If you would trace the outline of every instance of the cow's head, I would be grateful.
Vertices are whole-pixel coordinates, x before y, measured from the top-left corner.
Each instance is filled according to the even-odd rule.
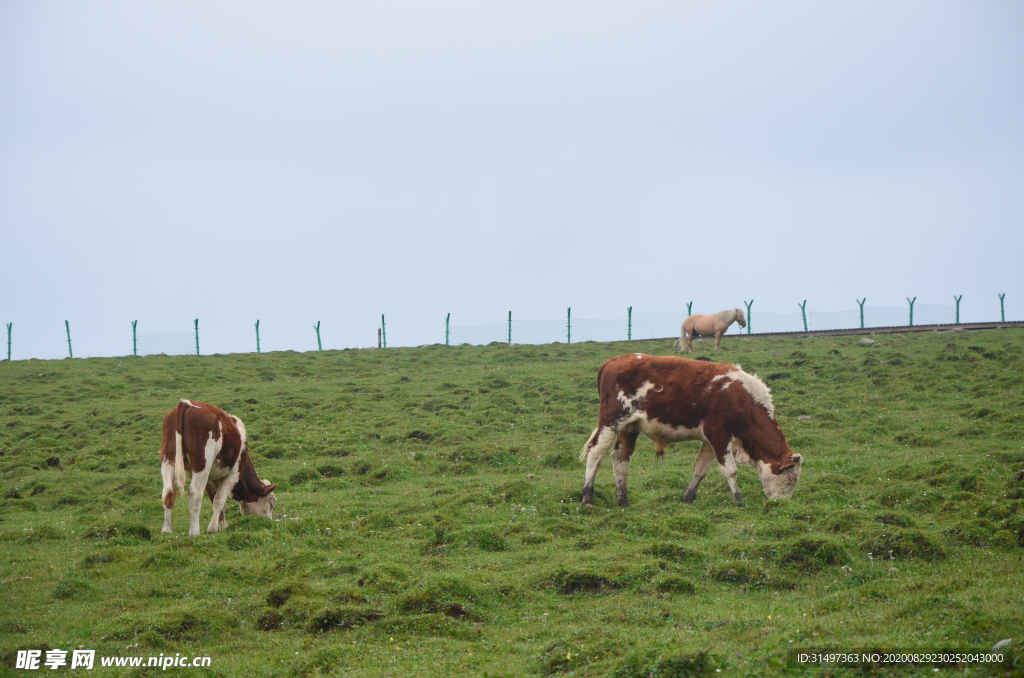
[[[770,464],[759,463],[758,468],[764,492],[769,499],[787,499],[791,497],[799,479],[803,460],[801,454],[792,454],[775,472]]]
[[[744,311],[742,309],[736,308],[736,321],[741,328],[745,328],[747,324]]]
[[[273,491],[277,486],[277,484],[270,484],[268,480],[263,479],[261,488],[256,491],[260,498],[255,501],[250,502],[239,500],[240,507],[242,515],[255,515],[268,518],[272,518],[273,514],[273,508],[276,503],[276,497]]]

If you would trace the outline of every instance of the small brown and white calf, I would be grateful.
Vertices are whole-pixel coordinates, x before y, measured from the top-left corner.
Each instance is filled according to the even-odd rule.
[[[626,482],[630,460],[639,434],[643,433],[653,440],[660,456],[669,443],[698,439],[702,444],[694,468],[693,478],[683,498],[688,503],[695,500],[699,484],[716,458],[737,504],[742,505],[742,496],[736,481],[737,465],[756,465],[765,495],[770,498],[787,498],[792,495],[800,475],[803,458],[790,449],[776,419],[769,389],[760,379],[741,370],[739,366],[670,357],[649,356],[637,353],[611,358],[598,369],[598,385],[600,400],[599,423],[579,456],[587,462],[582,498],[583,505],[593,505],[594,481],[598,467],[611,449],[619,506],[628,506]]]
[[[172,532],[171,518],[176,492],[184,493],[186,476],[191,474],[192,480],[189,491],[190,535],[198,535],[200,531],[200,514],[204,490],[213,501],[213,516],[207,531],[213,533],[226,527],[225,504],[229,497],[239,502],[243,515],[257,515],[271,518],[276,497],[273,491],[277,485],[258,478],[249,455],[246,429],[240,420],[215,406],[197,401],[183,400],[164,417],[161,453],[161,468],[163,483],[164,524],[162,532]]]

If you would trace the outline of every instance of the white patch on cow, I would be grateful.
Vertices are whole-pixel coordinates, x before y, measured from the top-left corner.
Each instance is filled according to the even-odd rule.
[[[722,375],[718,375],[712,378],[711,381],[713,383],[722,379],[726,377],[725,376],[724,374]]]
[[[655,419],[649,419],[645,412],[640,412],[636,418],[639,423],[640,431],[657,443],[667,444],[684,441],[697,440],[708,442],[704,435],[702,423],[693,429],[682,426],[672,426]]]
[[[195,407],[191,401],[186,399],[181,399],[181,401],[180,402],[185,404],[190,407]]]
[[[763,406],[767,411],[770,417],[774,420],[775,417],[774,408],[769,387],[760,379],[743,371],[736,366],[737,369],[731,370],[724,375],[724,376],[733,381],[739,382],[755,401]]]
[[[641,359],[642,359],[643,355],[644,354],[638,353],[635,354],[635,355],[638,360]]]
[[[632,396],[627,396],[625,392],[620,389],[617,398],[624,407],[625,411],[630,413],[634,411],[634,403],[641,401],[645,398],[648,392],[656,386],[651,381],[645,381]]]
[[[273,491],[254,502],[248,502],[240,501],[240,510],[243,515],[254,515],[267,518],[272,518],[273,507],[276,503],[276,496]],[[262,482],[267,485],[271,483],[266,479],[262,479]]]
[[[742,441],[741,441],[733,435],[727,447],[728,452],[735,458],[735,462],[739,465],[752,465],[753,463],[749,455],[743,446]]]
[[[798,455],[793,455],[797,465],[784,470],[778,474],[774,474],[769,464],[760,461],[756,462],[765,495],[770,499],[787,499],[791,497],[799,479],[802,465],[802,458]]]

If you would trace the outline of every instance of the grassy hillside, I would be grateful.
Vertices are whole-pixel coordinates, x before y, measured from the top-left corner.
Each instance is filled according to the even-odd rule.
[[[576,457],[597,420],[596,368],[605,359],[628,351],[671,354],[670,341],[572,345],[457,347],[0,363],[0,673],[12,670],[17,649],[85,647],[104,655],[210,655],[215,676],[345,675],[639,676],[784,674],[791,647],[989,649],[1000,639],[1014,637],[1003,668],[974,668],[961,675],[1010,675],[1024,664],[1024,338],[1018,329],[972,333],[881,335],[876,346],[861,345],[858,337],[726,341],[716,354],[708,341],[697,344],[697,354],[740,364],[768,381],[790,445],[807,459],[793,500],[767,503],[753,469],[741,468],[739,481],[748,505],[735,508],[721,475],[712,470],[693,505],[682,503],[698,444],[674,444],[659,463],[650,441],[642,437],[630,472],[630,509],[616,507],[610,461],[599,472],[594,510],[579,507],[583,468]],[[162,416],[183,396],[218,404],[246,422],[258,473],[280,484],[276,520],[242,519],[231,502],[226,533],[188,538],[186,506],[178,501],[174,535],[163,535],[158,452]]]

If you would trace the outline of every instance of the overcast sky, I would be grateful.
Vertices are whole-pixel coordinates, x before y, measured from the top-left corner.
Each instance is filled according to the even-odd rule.
[[[1018,2],[645,2],[373,2],[357,3],[16,2],[0,1],[0,322],[14,322],[14,359],[66,356],[64,320],[70,320],[77,356],[130,353],[131,320],[144,332],[188,332],[199,317],[204,353],[254,350],[253,321],[260,319],[263,350],[316,348],[312,323],[320,320],[325,349],[374,344],[381,313],[386,313],[390,345],[443,341],[444,316],[461,325],[534,318],[616,318],[635,312],[713,311],[754,298],[756,311],[840,310],[867,296],[869,307],[948,302],[963,293],[962,320],[997,319],[1000,293],[1006,293],[1007,318],[1024,319],[1024,3]]]

